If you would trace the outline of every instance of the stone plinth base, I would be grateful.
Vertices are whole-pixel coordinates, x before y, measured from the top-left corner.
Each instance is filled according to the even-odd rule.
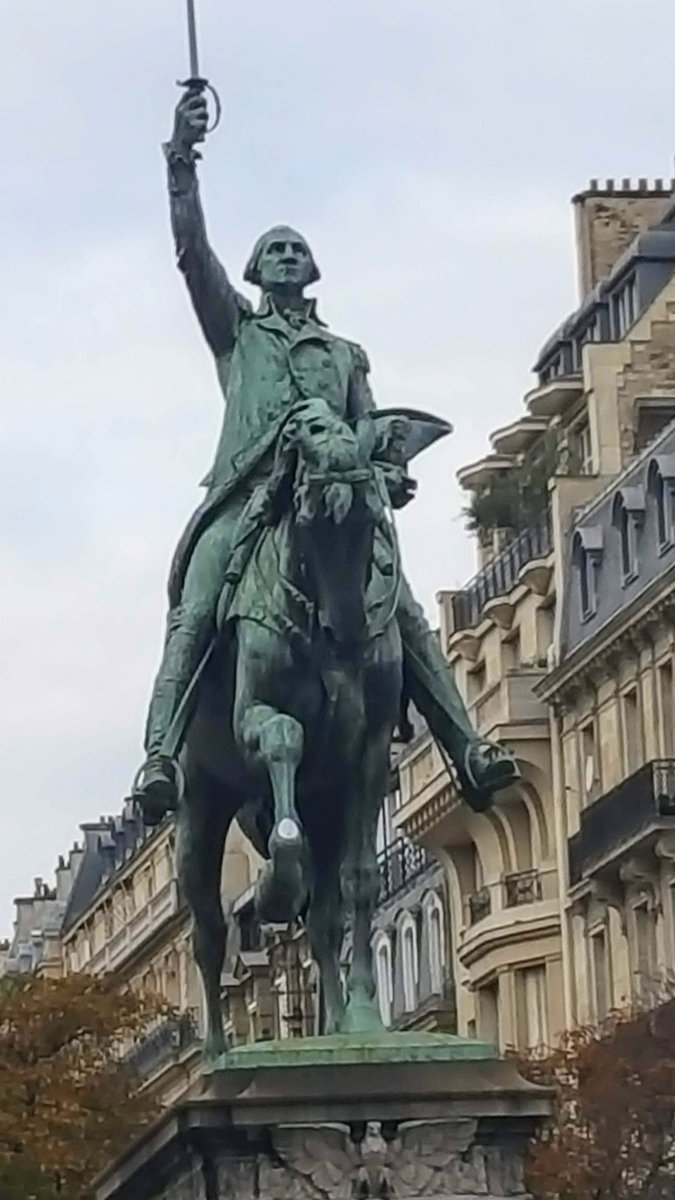
[[[410,1062],[354,1061],[354,1052],[335,1048],[334,1062],[324,1046],[320,1063],[307,1063],[302,1052],[291,1066],[287,1058],[276,1064],[274,1045],[242,1053],[205,1074],[203,1092],[178,1104],[99,1180],[96,1200],[398,1200],[434,1197],[439,1200],[489,1200],[499,1197],[524,1197],[523,1166],[527,1140],[550,1110],[549,1092],[524,1082],[512,1064],[485,1055],[484,1047],[471,1054],[471,1043],[455,1043],[459,1054],[450,1060],[425,1061],[418,1051]],[[293,1056],[292,1045],[276,1052]]]

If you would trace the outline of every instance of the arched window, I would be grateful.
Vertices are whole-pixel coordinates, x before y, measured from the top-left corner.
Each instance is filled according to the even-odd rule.
[[[629,516],[625,505],[621,504],[617,516],[617,523],[620,536],[621,562],[622,574],[624,578],[629,577],[633,572],[633,559]]]
[[[602,556],[603,542],[601,527],[581,527],[575,531],[572,546],[572,557],[577,569],[580,606],[582,619],[586,620],[596,613],[598,592],[597,584],[599,567]]]
[[[392,963],[391,941],[387,934],[381,934],[376,940],[374,946],[375,971],[378,1001],[382,1021],[387,1026],[391,1025],[393,1000]]]
[[[275,980],[278,1037],[283,1039],[290,1037],[291,1032],[289,1026],[290,1006],[290,1002],[288,982],[288,977],[286,971],[280,971]]]
[[[425,901],[424,907],[428,953],[428,962],[430,990],[432,995],[441,995],[444,989],[446,956],[445,943],[445,924],[442,904],[436,893],[432,893]]]
[[[418,959],[417,932],[415,921],[409,913],[403,920],[400,930],[400,945],[404,1011],[408,1013],[414,1011],[417,1005],[417,995],[419,964]]]
[[[644,491],[642,486],[625,486],[614,496],[612,516],[613,523],[618,532],[620,545],[620,556],[622,579],[624,585],[633,581],[638,573],[637,544],[637,532],[644,519],[645,509]]]
[[[675,455],[658,455],[649,463],[648,474],[648,488],[653,500],[656,511],[657,537],[659,550],[664,551],[672,545],[674,532],[674,497]]]

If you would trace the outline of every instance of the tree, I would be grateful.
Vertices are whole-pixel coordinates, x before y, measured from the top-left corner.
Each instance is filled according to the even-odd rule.
[[[616,1014],[599,1029],[582,1029],[566,1034],[556,1050],[519,1060],[522,1072],[533,1081],[555,1086],[555,1120],[543,1129],[533,1147],[529,1165],[529,1185],[537,1200],[671,1200],[675,1192],[675,1001],[671,1000],[655,1009]]]
[[[96,979],[78,973],[54,980],[32,975],[14,975],[0,979],[0,1193],[1,1200],[90,1200],[92,1178],[127,1145],[156,1111],[156,1102],[142,1090],[124,1062],[124,1051],[168,1008],[162,1001],[119,986],[111,977]]]

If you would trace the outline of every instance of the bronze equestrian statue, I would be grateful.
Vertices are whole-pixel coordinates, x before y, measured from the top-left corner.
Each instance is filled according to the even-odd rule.
[[[214,356],[225,405],[223,427],[204,500],[188,524],[171,567],[167,636],[147,722],[145,760],[134,790],[148,825],[177,809],[179,874],[194,917],[196,958],[204,981],[208,1015],[207,1054],[224,1049],[220,996],[226,932],[219,889],[225,833],[235,816],[268,861],[257,886],[260,918],[285,922],[303,914],[321,978],[323,1031],[362,1031],[379,1025],[370,947],[371,921],[379,886],[375,844],[377,819],[388,787],[390,746],[396,727],[406,735],[408,701],[413,701],[449,760],[461,793],[474,809],[485,810],[494,791],[513,783],[518,771],[507,753],[476,735],[439,645],[402,574],[392,510],[410,501],[416,487],[406,471],[413,455],[450,430],[447,424],[423,413],[376,411],[368,380],[368,359],[360,346],[335,335],[324,325],[304,290],[320,276],[306,239],[289,227],[275,227],[257,241],[243,276],[262,291],[257,311],[235,290],[207,239],[195,168],[208,120],[204,95],[189,90],[177,106],[173,134],[165,149],[176,254],[203,332]],[[353,952],[345,997],[338,973],[346,916],[352,920]]]

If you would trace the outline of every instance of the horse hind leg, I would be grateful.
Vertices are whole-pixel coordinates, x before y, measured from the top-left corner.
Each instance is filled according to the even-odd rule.
[[[303,755],[304,737],[302,726],[295,718],[262,704],[253,704],[245,711],[241,724],[241,738],[248,752],[266,767],[271,784],[274,812],[274,825],[268,843],[270,860],[261,873],[256,894],[256,907],[259,918],[264,921],[283,923],[294,920],[302,910],[306,901],[305,864],[305,845],[296,806],[295,789],[296,774]]]
[[[226,927],[221,898],[221,875],[224,846],[233,811],[222,803],[223,797],[210,796],[211,788],[192,784],[186,790],[185,802],[179,815],[177,837],[177,859],[179,880],[193,917],[193,942],[195,957],[203,985],[206,1013],[205,1057],[212,1060],[226,1050],[221,1003],[221,978],[226,946]]]
[[[348,824],[348,841],[343,870],[345,890],[353,915],[353,950],[347,985],[347,1002],[343,1027],[344,1032],[366,1032],[383,1028],[377,1000],[372,951],[372,922],[379,895],[380,881],[376,842],[377,819],[385,795],[389,770],[389,750],[391,730],[387,727],[372,736],[366,746],[358,774],[360,780],[353,797],[355,801]]]

